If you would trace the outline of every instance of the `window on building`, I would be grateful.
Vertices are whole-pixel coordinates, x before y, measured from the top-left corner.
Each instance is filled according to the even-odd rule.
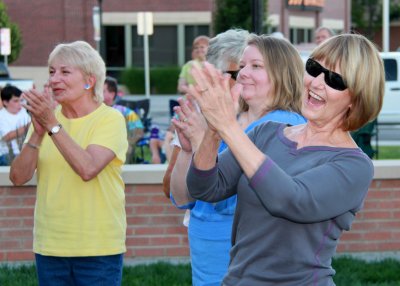
[[[177,25],[172,25],[170,26],[154,26],[154,31],[153,35],[149,36],[149,50],[150,66],[164,66],[177,65],[177,59],[178,55],[177,46]],[[132,26],[132,56],[133,66],[144,66],[144,51],[143,36],[137,35],[137,26]]]
[[[193,41],[196,37],[200,35],[204,35],[209,36],[209,26],[205,25],[188,25],[186,26],[185,27],[185,60],[187,61],[191,60],[192,45]]]
[[[104,32],[105,38],[103,42],[104,43],[103,48],[105,52],[104,57],[105,62],[107,67],[125,67],[125,43],[124,26],[104,26]]]
[[[396,60],[392,59],[383,59],[385,71],[385,80],[388,81],[396,81],[397,79],[397,65]]]
[[[293,44],[309,43],[313,41],[312,35],[313,33],[312,29],[302,28],[290,28],[290,42]]]

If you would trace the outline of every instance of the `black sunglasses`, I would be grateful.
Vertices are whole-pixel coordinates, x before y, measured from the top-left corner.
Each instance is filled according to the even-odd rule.
[[[342,91],[348,88],[347,87],[341,75],[339,74],[324,68],[319,63],[314,60],[310,58],[309,58],[306,63],[306,69],[307,73],[314,77],[320,76],[319,75],[323,72],[325,76],[324,78],[327,85],[334,89],[341,91]]]
[[[240,70],[236,70],[238,71],[225,71],[224,73],[230,74],[232,79],[236,81],[238,74]]]

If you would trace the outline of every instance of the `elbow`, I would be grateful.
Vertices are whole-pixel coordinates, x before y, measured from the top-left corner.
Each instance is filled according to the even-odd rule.
[[[98,173],[90,172],[86,172],[79,174],[79,175],[83,181],[87,182],[91,180],[96,177]]]
[[[21,178],[14,173],[12,172],[11,171],[9,177],[10,181],[14,184],[13,185],[17,186],[21,186],[25,184],[28,180],[23,180],[23,178]]]
[[[99,172],[99,171],[93,168],[89,168],[91,169],[86,169],[78,170],[77,173],[79,175],[82,180],[86,182],[91,180],[97,176]]]

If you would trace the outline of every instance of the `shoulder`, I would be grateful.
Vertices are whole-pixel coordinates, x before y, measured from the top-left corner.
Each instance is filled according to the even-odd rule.
[[[265,116],[270,118],[269,119],[269,120],[276,121],[293,125],[296,125],[301,124],[306,122],[306,119],[301,115],[295,112],[284,110],[275,110],[270,112]]]
[[[18,116],[21,118],[25,118],[23,119],[27,118],[30,118],[30,116],[25,108],[22,108],[18,114]]]
[[[125,115],[130,113],[133,112],[132,110],[125,106],[116,104],[112,106],[112,108],[118,111],[124,115],[125,117]]]
[[[349,175],[353,177],[359,178],[363,178],[369,186],[368,179],[372,180],[374,173],[374,166],[371,159],[359,148],[338,148],[335,155],[332,155],[331,162],[335,164],[340,165],[342,170]]]
[[[261,138],[265,139],[270,137],[271,136],[275,136],[278,132],[282,131],[285,126],[287,126],[287,124],[273,121],[265,121],[255,126],[249,133],[249,137],[253,136],[256,141],[257,138]]]
[[[105,115],[114,118],[121,118],[123,117],[120,111],[108,106],[104,104],[102,104],[99,109]]]
[[[102,124],[106,124],[108,122],[122,121],[125,125],[125,120],[123,116],[120,111],[117,110],[112,107],[108,106],[103,103],[86,119],[91,120],[90,118],[94,118],[97,121]]]

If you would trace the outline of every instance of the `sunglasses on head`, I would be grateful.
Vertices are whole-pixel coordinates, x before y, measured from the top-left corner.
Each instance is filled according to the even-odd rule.
[[[318,76],[322,73],[324,73],[325,77],[324,76],[325,82],[326,84],[332,88],[341,91],[342,91],[348,88],[347,87],[341,75],[337,73],[324,68],[316,61],[310,58],[309,58],[306,63],[306,69],[307,73],[314,77]]]
[[[230,74],[232,79],[236,81],[238,74],[240,70],[236,70],[238,71],[225,71],[224,73]]]

